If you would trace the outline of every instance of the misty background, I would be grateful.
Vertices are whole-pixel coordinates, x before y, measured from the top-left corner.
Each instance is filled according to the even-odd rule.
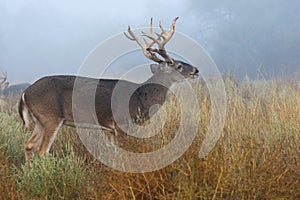
[[[246,74],[251,77],[267,78],[284,75],[291,76],[299,73],[300,61],[300,2],[295,0],[266,0],[262,1],[254,0],[239,1],[233,0],[220,0],[214,1],[206,0],[138,1],[134,0],[118,1],[114,0],[106,1],[91,0],[83,1],[59,0],[44,1],[36,0],[0,0],[0,70],[7,71],[8,79],[11,83],[32,82],[43,76],[53,74],[76,74],[83,60],[93,48],[111,36],[126,31],[128,25],[137,28],[148,26],[150,17],[154,18],[155,27],[160,19],[165,27],[168,27],[175,16],[180,16],[175,29],[186,34],[194,39],[205,48],[217,65],[221,72],[225,73],[229,72],[243,78]]]

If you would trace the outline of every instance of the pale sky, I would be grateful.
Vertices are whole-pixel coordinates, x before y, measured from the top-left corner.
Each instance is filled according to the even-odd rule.
[[[162,1],[154,0],[145,2],[133,0],[119,1],[114,0],[106,1],[89,0],[85,1],[59,0],[44,1],[36,0],[0,0],[0,69],[8,72],[9,81],[14,82],[33,81],[41,76],[51,74],[65,74],[76,73],[80,64],[90,51],[98,44],[112,35],[125,31],[130,23],[134,27],[144,27],[148,25],[150,17],[155,16],[155,19],[170,21],[177,15],[181,16],[185,9],[180,0],[173,0],[171,4],[166,1]],[[184,18],[178,26],[179,27],[183,24]]]
[[[269,35],[261,36],[257,44],[265,44],[266,56],[254,54],[262,47],[255,47],[250,35],[238,33],[244,29],[245,24],[250,24],[248,32],[260,30],[265,33],[262,28],[252,29],[259,23],[266,23],[258,20],[255,12],[259,5],[259,1],[249,0],[252,6],[247,6],[247,2],[237,4],[233,1],[216,1],[216,3],[206,0],[201,1],[193,0],[181,1],[183,0],[161,1],[157,0],[145,1],[130,0],[122,1],[112,0],[108,1],[90,0],[85,1],[59,0],[0,0],[0,70],[7,71],[10,83],[27,82],[32,82],[43,76],[53,74],[76,74],[80,65],[91,50],[112,35],[126,31],[128,24],[135,28],[148,26],[150,17],[154,17],[156,23],[160,20],[165,24],[169,25],[174,17],[180,17],[175,29],[184,33],[196,40],[208,50],[220,66],[227,64],[237,65],[247,58],[257,66],[263,65],[265,60],[271,60],[276,53],[267,49],[279,49],[271,46],[275,43],[269,41]],[[285,14],[280,11],[285,8],[283,1],[277,6],[268,6],[265,2],[274,2],[269,0],[262,3],[261,7],[267,7],[259,11],[265,16],[271,16],[268,20],[276,19],[269,24],[266,29],[275,34],[274,38],[278,40],[282,34],[280,31],[276,34],[271,28],[279,23],[283,26],[287,24],[284,20],[278,23],[277,16],[287,17],[287,21],[297,24],[298,18],[293,18],[295,22],[288,19],[292,14],[288,10],[297,6],[286,4]],[[289,37],[293,39],[292,46],[282,45],[289,50],[294,51],[300,44],[297,34],[299,30],[290,26],[281,30],[287,30],[283,37],[283,41]],[[237,47],[241,42],[246,40],[245,46]],[[297,32],[293,35],[289,34],[290,29]],[[293,60],[292,56],[292,61],[298,65],[298,60]],[[246,16],[246,12],[250,13],[251,17]]]

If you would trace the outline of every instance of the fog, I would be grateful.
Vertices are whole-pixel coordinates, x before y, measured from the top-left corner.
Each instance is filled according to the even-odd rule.
[[[57,0],[48,1],[32,0],[0,0],[0,70],[7,71],[9,81],[13,83],[26,82],[32,82],[43,76],[53,74],[76,74],[83,60],[94,47],[112,35],[125,31],[129,23],[134,28],[147,26],[150,18],[154,17],[156,23],[159,19],[165,24],[169,24],[175,16],[181,17],[176,26],[177,30],[190,36],[203,46],[216,63],[222,73],[230,72],[242,78],[246,74],[251,77],[267,78],[284,74],[285,75],[297,74],[300,66],[300,2],[295,0],[286,1],[282,0],[248,0],[244,1],[228,0],[211,1],[207,0],[138,1],[134,0],[118,1],[114,0],[106,1],[91,0],[85,1]]]

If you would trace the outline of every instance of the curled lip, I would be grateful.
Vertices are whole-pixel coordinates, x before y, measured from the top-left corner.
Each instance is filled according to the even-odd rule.
[[[193,72],[195,73],[191,73],[190,75],[192,79],[199,77],[199,76],[198,72]]]
[[[190,76],[193,78],[195,78],[199,77],[199,73],[198,75],[199,71],[195,66],[194,68],[194,70],[191,74],[190,72]]]

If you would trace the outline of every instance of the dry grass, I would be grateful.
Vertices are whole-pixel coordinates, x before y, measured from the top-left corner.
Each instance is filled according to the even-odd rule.
[[[210,97],[204,85],[194,84],[201,109],[200,125],[196,139],[184,155],[169,166],[157,171],[140,174],[127,173],[114,170],[101,164],[92,157],[81,143],[74,129],[68,128],[63,128],[53,146],[52,151],[54,158],[59,160],[68,158],[73,165],[78,165],[84,173],[80,174],[80,182],[72,187],[68,187],[68,191],[64,191],[66,195],[50,196],[56,199],[66,199],[72,192],[76,191],[76,196],[70,197],[80,199],[300,199],[300,90],[298,81],[250,81],[236,82],[226,77],[225,82],[227,97],[227,114],[222,136],[213,150],[203,161],[198,158],[198,153],[210,119]],[[21,153],[22,142],[26,139],[18,133],[23,131],[15,115],[1,114],[0,159],[0,199],[42,198],[33,194],[29,194],[19,186],[22,179],[25,184],[26,171],[21,165],[24,159]],[[128,149],[140,151],[147,151],[160,148],[170,141],[180,114],[174,114],[174,101],[170,98],[167,109],[171,116],[166,125],[156,138],[149,141],[145,139],[136,141],[128,140],[123,144],[126,148],[126,142],[130,142]],[[7,145],[7,141],[17,148],[16,153]],[[83,163],[79,163],[76,158],[82,158]],[[18,141],[13,143],[13,139]]]

